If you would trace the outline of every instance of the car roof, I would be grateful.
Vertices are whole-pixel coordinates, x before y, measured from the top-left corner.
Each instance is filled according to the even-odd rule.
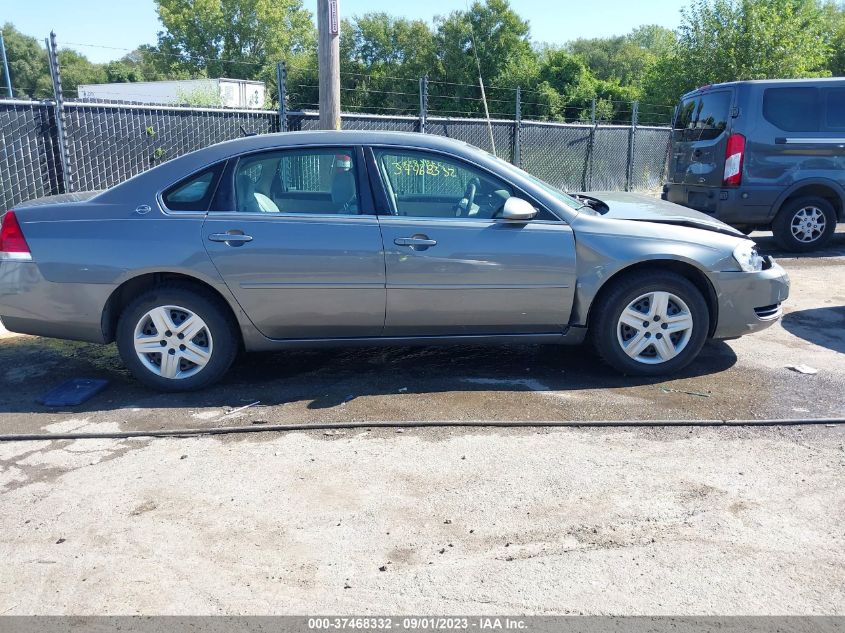
[[[116,187],[139,178],[155,179],[165,173],[181,173],[185,175],[213,164],[239,155],[268,150],[314,146],[384,145],[423,150],[429,149],[442,151],[472,160],[483,160],[486,152],[465,142],[438,135],[410,132],[351,130],[338,131],[330,130],[313,130],[253,135],[225,141],[176,157],[140,174]]]
[[[274,147],[284,147],[318,145],[392,145],[430,149],[446,149],[450,151],[462,150],[478,151],[478,148],[461,141],[438,135],[422,134],[415,132],[380,131],[360,130],[311,130],[307,131],[284,132],[250,136],[225,141],[201,150],[207,152],[217,147],[221,153],[232,155]]]
[[[794,85],[798,86],[806,84],[825,84],[830,83],[834,84],[838,83],[845,84],[845,77],[824,77],[820,78],[778,79],[748,80],[717,83],[699,87],[686,93],[681,97],[682,99],[705,92],[721,89],[754,85],[762,85],[783,86]]]
[[[97,199],[102,202],[120,199],[122,195],[134,188],[160,190],[181,179],[222,161],[250,153],[302,147],[323,147],[363,145],[400,147],[404,149],[440,151],[496,170],[496,159],[483,150],[466,142],[438,135],[414,132],[373,131],[363,130],[313,130],[253,135],[225,141],[173,158],[120,183],[98,195]]]

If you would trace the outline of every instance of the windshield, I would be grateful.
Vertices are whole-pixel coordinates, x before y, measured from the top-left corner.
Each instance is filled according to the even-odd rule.
[[[498,157],[488,153],[488,155],[498,163],[509,170],[517,173],[537,186],[572,209],[577,210],[587,206],[582,202],[558,188],[542,180],[520,168]]]

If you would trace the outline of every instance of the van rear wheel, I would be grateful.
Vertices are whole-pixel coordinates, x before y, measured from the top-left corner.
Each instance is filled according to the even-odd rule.
[[[807,252],[824,246],[831,238],[835,231],[837,219],[836,213],[832,205],[825,198],[815,197],[801,197],[794,200],[788,201],[778,213],[772,225],[773,234],[778,244],[785,250],[795,252]]]

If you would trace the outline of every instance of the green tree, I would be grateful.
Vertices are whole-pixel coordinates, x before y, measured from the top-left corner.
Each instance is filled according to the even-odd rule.
[[[53,95],[46,52],[35,38],[24,35],[10,23],[5,23],[2,27],[2,31],[6,49],[14,96],[19,97],[42,98]],[[5,90],[6,78],[3,76],[2,86]]]
[[[845,76],[845,5],[839,7],[831,1],[824,7],[825,15],[825,19],[832,36],[832,54],[828,64],[828,68],[833,76]]]
[[[414,111],[418,110],[417,84],[419,77],[436,72],[438,62],[433,32],[425,22],[391,17],[385,13],[369,13],[343,22],[341,37],[341,67],[344,105],[357,111],[392,112],[405,110]]]
[[[506,88],[514,88],[529,81],[536,81],[537,57],[531,45],[529,25],[510,6],[506,0],[475,1],[467,11],[455,11],[445,17],[436,18],[436,43],[443,76],[436,79],[462,85],[433,84],[432,90],[434,107],[446,110],[482,111],[478,89],[479,65],[485,85]],[[513,91],[490,89],[487,94],[494,112],[509,113],[513,111]]]
[[[113,83],[136,82],[143,81],[143,76],[138,67],[133,66],[122,60],[116,60],[107,63],[105,66],[106,79],[107,83]]]
[[[827,26],[820,4],[815,0],[693,0],[689,7],[682,10],[682,21],[678,31],[678,43],[674,51],[657,61],[646,82],[646,93],[649,100],[658,103],[674,102],[683,93],[698,86],[718,82],[772,78],[789,78],[823,76],[828,74],[832,34]]]
[[[62,49],[57,52],[61,75],[62,89],[66,97],[76,98],[78,86],[82,84],[107,83],[107,73],[104,65],[91,62],[87,57],[71,49]]]
[[[651,24],[653,25],[644,25],[633,29],[627,37],[629,41],[644,49],[656,57],[664,56],[672,52],[677,43],[677,36],[675,32],[662,26]]]
[[[48,98],[53,97],[53,91],[46,51],[35,38],[21,34],[11,23],[5,23],[2,28],[14,94],[19,97]],[[108,78],[103,65],[94,63],[80,53],[71,49],[59,49],[58,58],[61,71],[62,87],[66,97],[73,98],[77,96],[77,88],[80,83],[104,83]]]
[[[620,84],[628,85],[637,84],[641,81],[645,71],[654,60],[654,54],[625,35],[608,38],[578,39],[568,45],[567,49],[583,61],[596,78],[603,80],[618,80]]]
[[[164,30],[159,33],[157,50],[159,67],[166,70],[177,68],[194,76],[245,78],[271,77],[276,62],[313,48],[315,44],[314,28],[310,13],[303,8],[301,0],[156,0],[158,14]]]

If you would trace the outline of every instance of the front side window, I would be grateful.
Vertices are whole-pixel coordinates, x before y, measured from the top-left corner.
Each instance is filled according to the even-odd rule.
[[[691,141],[716,139],[727,127],[730,114],[730,106],[732,94],[730,91],[718,91],[710,93],[701,94],[687,98],[681,101],[674,122],[675,136],[676,140]]]
[[[235,171],[234,184],[236,210],[244,213],[297,214],[360,214],[360,208],[356,177],[355,155],[352,148],[329,148],[277,151],[241,158]]]
[[[389,149],[376,151],[376,159],[387,191],[392,213],[400,216],[492,219],[499,216],[506,200],[513,194],[512,188],[502,181],[479,169],[441,155]]]
[[[177,211],[195,211],[204,212],[208,209],[224,164],[220,163],[201,172],[192,175],[173,185],[162,193],[162,200],[167,209]]]
[[[819,132],[820,114],[819,92],[817,88],[806,87],[808,88],[769,88],[764,91],[763,104],[763,115],[766,120],[783,131],[798,132]]]

